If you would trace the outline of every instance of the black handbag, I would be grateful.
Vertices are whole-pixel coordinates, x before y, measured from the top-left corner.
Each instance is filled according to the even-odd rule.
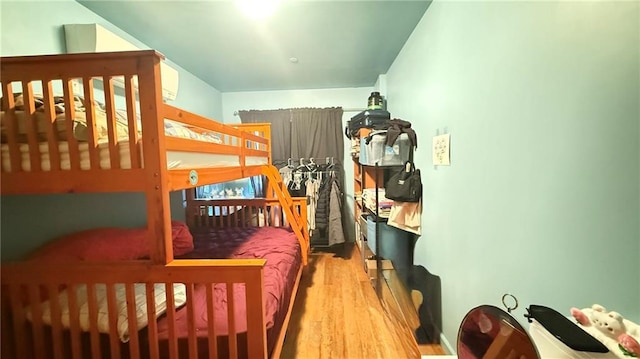
[[[608,353],[609,349],[605,345],[565,316],[551,308],[539,305],[531,305],[526,309],[528,313],[524,315],[528,320],[530,324],[533,319],[540,323],[548,332],[570,348],[578,351],[600,353]]]
[[[415,168],[414,163],[408,160],[405,164],[404,169],[395,174],[389,179],[385,185],[385,197],[394,201],[407,202],[419,202],[422,195],[422,186],[420,174],[420,170]]]

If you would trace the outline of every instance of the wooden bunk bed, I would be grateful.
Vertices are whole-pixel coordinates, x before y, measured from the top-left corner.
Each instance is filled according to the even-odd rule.
[[[10,57],[0,58],[0,78],[2,86],[2,170],[0,180],[2,194],[32,194],[100,192],[143,192],[146,198],[147,222],[144,230],[147,255],[141,258],[121,260],[84,260],[59,262],[34,259],[2,264],[2,358],[119,358],[278,357],[301,275],[309,250],[305,199],[289,197],[270,158],[270,129],[268,124],[225,125],[163,103],[160,66],[163,56],[152,50],[130,52]],[[271,262],[264,258],[208,259],[196,256],[174,256],[169,193],[182,190],[187,194],[186,218],[195,242],[205,240],[219,228],[242,238],[266,227],[275,227],[294,236],[300,263],[293,274],[294,282],[280,305],[283,309],[275,318],[268,318],[267,273]],[[194,187],[263,174],[268,180],[266,199],[200,200],[194,197]],[[97,324],[100,314],[105,314],[106,325]],[[123,325],[126,329],[127,343],[121,341]],[[163,303],[167,311],[158,311],[158,302]],[[222,311],[213,303],[223,302]],[[108,309],[98,313],[102,304]],[[179,291],[183,302],[176,300]]]

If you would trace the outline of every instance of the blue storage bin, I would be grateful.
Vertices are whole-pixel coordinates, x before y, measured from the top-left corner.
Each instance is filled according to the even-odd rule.
[[[377,163],[380,166],[393,166],[402,165],[408,160],[413,149],[409,138],[406,133],[401,133],[392,146],[386,145],[386,133],[371,136],[371,141],[367,144],[366,137],[361,138],[359,162],[361,164],[373,166]]]
[[[413,253],[416,237],[413,233],[404,231],[395,227],[390,226],[385,222],[380,222],[377,227],[380,231],[379,240],[380,253],[376,253],[376,223],[372,216],[367,216],[367,222],[366,235],[369,248],[373,253],[382,258],[391,260],[396,270],[402,271],[412,267],[413,263]]]

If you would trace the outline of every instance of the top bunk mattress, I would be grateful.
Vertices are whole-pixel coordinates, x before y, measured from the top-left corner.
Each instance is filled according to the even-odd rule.
[[[58,150],[61,170],[71,170],[70,146],[69,136],[77,140],[80,159],[80,170],[91,170],[89,143],[90,132],[88,128],[85,101],[81,96],[74,96],[72,135],[67,133],[67,115],[64,110],[64,97],[54,97],[56,115],[53,120],[55,133],[58,139]],[[240,155],[204,153],[188,151],[166,151],[166,162],[169,169],[228,167],[242,166]],[[94,100],[93,120],[95,124],[96,145],[99,155],[99,169],[111,169],[110,148],[108,130],[107,112],[103,103]],[[47,138],[47,128],[51,124],[44,111],[44,103],[41,95],[34,95],[35,109],[34,116],[41,170],[49,171],[54,167],[51,161],[50,148]],[[16,109],[15,114],[18,126],[17,131],[20,155],[20,170],[25,171],[32,171],[33,167],[31,162],[29,145],[27,138],[27,127],[28,117],[25,113],[22,94],[15,94]],[[119,153],[119,169],[132,169],[127,112],[118,109],[115,113],[115,136],[118,140],[116,146]],[[164,118],[164,130],[166,136],[210,143],[224,144],[223,135],[213,132],[197,132],[176,121]],[[5,123],[6,111],[0,111],[0,131],[2,172],[12,172],[11,159],[7,142],[7,127]],[[268,157],[246,156],[245,165],[251,166],[268,164]],[[137,143],[142,158],[142,138]],[[141,121],[138,117],[138,129]]]
[[[240,156],[219,154],[176,151],[166,151],[167,169],[230,167],[241,166]],[[119,169],[132,169],[130,147],[129,142],[120,142],[117,144],[119,155]],[[39,142],[41,171],[50,171],[53,166],[48,142]],[[60,170],[71,170],[71,161],[68,141],[59,142]],[[99,156],[99,169],[111,169],[110,151],[108,143],[101,143],[97,145]],[[92,169],[90,161],[89,144],[85,142],[78,144],[81,170],[88,170]],[[32,168],[28,144],[20,144],[20,170],[30,172]],[[12,172],[11,161],[7,143],[0,146],[2,172]],[[246,156],[245,166],[268,165],[268,157]],[[138,146],[142,152],[142,142]]]

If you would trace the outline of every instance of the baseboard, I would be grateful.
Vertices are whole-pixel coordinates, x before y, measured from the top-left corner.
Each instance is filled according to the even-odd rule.
[[[456,351],[451,345],[444,334],[445,333],[441,333],[440,336],[440,343],[444,351],[449,355],[455,355]]]

